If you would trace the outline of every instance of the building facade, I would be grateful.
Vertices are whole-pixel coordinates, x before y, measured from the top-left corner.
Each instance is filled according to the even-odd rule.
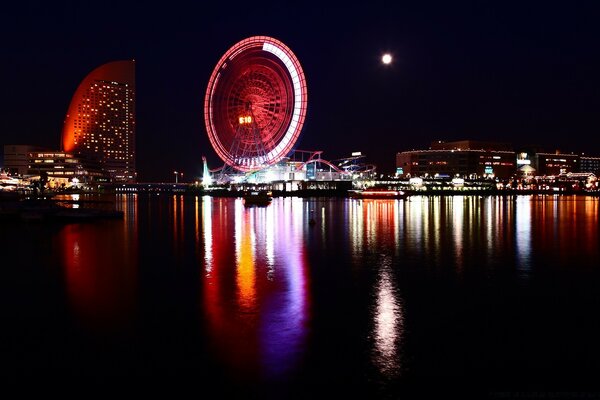
[[[135,119],[135,61],[115,61],[100,66],[87,75],[78,87],[71,101],[64,123],[62,137],[62,150],[87,160],[98,160],[103,171],[113,182],[134,182],[136,178]]]
[[[595,174],[596,176],[600,176],[600,157],[580,156],[580,172],[587,172]]]
[[[467,140],[455,142],[433,142],[430,149],[399,152],[396,156],[396,163],[397,175],[407,177],[444,177],[451,178],[455,177],[472,178],[491,177],[508,178],[514,174],[516,169],[516,155],[514,151],[510,150],[510,146],[503,143],[496,143],[472,141]]]
[[[28,175],[32,176],[45,174],[48,178],[49,182],[66,183],[70,182],[85,183],[101,182],[107,180],[101,168],[99,161],[89,160],[90,159],[83,160],[70,153],[57,151],[37,151],[29,153]]]
[[[553,176],[581,171],[580,170],[580,156],[575,154],[564,154],[558,152],[554,153],[535,153],[535,161],[536,175],[541,176]]]
[[[510,143],[498,142],[493,142],[470,140],[463,140],[459,141],[453,141],[449,142],[443,141],[435,141],[431,142],[430,149],[435,150],[471,150],[494,151],[513,151],[513,147]]]
[[[44,151],[48,150],[40,146],[26,145],[14,145],[10,144],[8,145],[4,145],[4,169],[12,175],[16,175],[25,176],[29,174],[29,154],[33,152]]]

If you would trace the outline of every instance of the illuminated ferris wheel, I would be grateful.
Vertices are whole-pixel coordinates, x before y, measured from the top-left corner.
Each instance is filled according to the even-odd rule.
[[[291,50],[281,42],[268,36],[253,36],[239,42],[233,46],[221,57],[211,75],[205,97],[204,113],[207,132],[212,146],[226,165],[243,172],[255,171],[278,162],[290,152],[298,138],[304,122],[307,106],[307,90],[305,76],[299,61]]]

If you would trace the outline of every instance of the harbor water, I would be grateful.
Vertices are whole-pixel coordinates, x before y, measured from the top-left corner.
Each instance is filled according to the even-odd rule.
[[[318,398],[325,392],[343,395],[368,394],[370,398],[399,398],[411,392],[478,393],[483,398],[511,398],[506,394],[524,392],[597,391],[600,366],[600,260],[599,198],[580,196],[414,196],[399,200],[276,197],[266,206],[244,206],[242,199],[183,195],[109,195],[125,218],[67,223],[13,221],[0,223],[2,318],[2,360],[5,377],[18,382],[75,382],[134,383],[144,390],[158,383],[267,398]]]

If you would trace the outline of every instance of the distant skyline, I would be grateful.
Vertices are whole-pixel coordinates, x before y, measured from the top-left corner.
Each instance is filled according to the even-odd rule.
[[[581,1],[573,4],[545,2],[448,2],[341,4],[271,2],[252,4],[245,2],[171,2],[159,6],[107,1],[101,4],[28,2],[8,5],[0,18],[3,84],[0,107],[0,144],[30,144],[59,148],[63,122],[71,99],[81,80],[97,66],[114,60],[136,59],[137,170],[140,181],[173,181],[173,170],[183,171],[185,180],[202,174],[202,156],[206,156],[212,169],[222,164],[209,142],[203,120],[204,95],[211,71],[224,52],[241,39],[255,35],[268,35],[283,41],[296,54],[305,71],[308,88],[308,113],[296,147],[303,150],[322,150],[326,159],[337,159],[361,150],[380,172],[393,172],[396,152],[427,147],[432,140],[479,140],[541,145],[550,148],[600,155],[600,54],[598,50],[600,3]],[[381,61],[384,53],[392,54],[392,62],[386,65]]]

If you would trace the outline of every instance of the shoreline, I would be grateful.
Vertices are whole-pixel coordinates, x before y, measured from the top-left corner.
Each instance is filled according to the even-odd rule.
[[[494,196],[503,197],[537,195],[552,196],[567,196],[600,197],[600,191],[559,191],[537,190],[403,190],[407,198],[417,196],[431,197],[436,196],[444,197],[465,196]],[[227,197],[243,197],[245,191],[239,190],[186,190],[182,191],[164,190],[151,190],[120,192],[115,190],[89,191],[57,192],[47,192],[42,198],[69,203],[85,203],[94,202],[98,200],[82,199],[77,200],[55,199],[53,197],[72,195],[90,196],[124,194],[151,195],[171,195],[196,196]],[[272,190],[272,197],[296,197],[307,198],[316,197],[339,198],[354,198],[349,190],[332,190],[307,189],[309,190],[285,191]],[[37,197],[27,194],[8,192],[0,192],[0,201],[18,201]]]

